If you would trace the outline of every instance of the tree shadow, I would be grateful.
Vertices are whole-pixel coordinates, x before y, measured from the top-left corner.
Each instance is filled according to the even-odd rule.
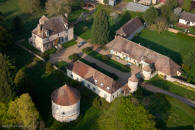
[[[182,64],[182,59],[180,54],[179,53],[164,47],[154,42],[148,40],[138,36],[134,38],[133,41],[137,43],[139,43],[144,46],[157,52],[161,54],[165,55],[169,57],[177,63],[180,64]]]

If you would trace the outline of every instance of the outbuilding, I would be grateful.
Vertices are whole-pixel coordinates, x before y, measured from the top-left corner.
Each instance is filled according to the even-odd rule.
[[[52,115],[57,121],[64,122],[69,122],[77,119],[80,113],[80,94],[76,89],[71,87],[67,85],[65,85],[53,91],[52,95],[51,93],[52,111]]]

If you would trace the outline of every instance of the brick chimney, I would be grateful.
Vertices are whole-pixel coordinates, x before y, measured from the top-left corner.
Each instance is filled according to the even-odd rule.
[[[42,31],[42,25],[40,24],[39,23],[37,27],[38,33],[39,35]]]

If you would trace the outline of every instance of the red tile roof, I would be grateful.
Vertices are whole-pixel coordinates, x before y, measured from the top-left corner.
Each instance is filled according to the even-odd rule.
[[[59,105],[64,106],[69,106],[77,103],[80,99],[80,95],[78,91],[74,88],[70,87],[66,85],[63,86],[53,91],[52,95],[51,93],[51,98],[53,102]]]
[[[88,65],[80,61],[78,61],[74,63],[68,67],[68,69],[80,76],[84,79],[87,80],[93,84],[97,86],[105,91],[109,93],[113,93],[121,87],[121,85],[116,81],[110,77],[102,73]]]

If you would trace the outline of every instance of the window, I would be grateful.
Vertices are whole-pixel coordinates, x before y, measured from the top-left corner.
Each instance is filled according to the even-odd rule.
[[[99,84],[102,86],[100,87],[103,87],[103,83]]]
[[[110,88],[108,87],[105,89],[110,90]]]
[[[72,76],[74,75],[70,74],[71,77],[74,77]]]
[[[93,91],[96,91],[96,88],[93,88]]]
[[[65,112],[62,112],[62,115],[65,115]]]
[[[97,80],[95,80],[95,83],[97,83]]]
[[[91,85],[87,84],[87,87],[90,88],[90,86]]]

